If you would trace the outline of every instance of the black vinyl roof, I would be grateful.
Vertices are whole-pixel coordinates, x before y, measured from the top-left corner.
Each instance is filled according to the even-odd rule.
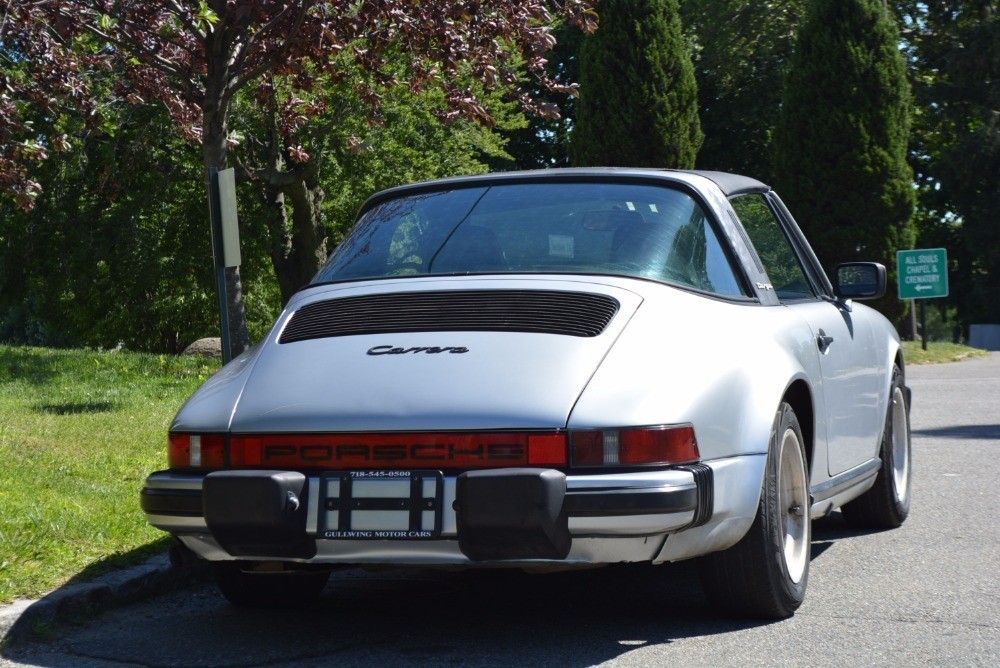
[[[672,173],[697,175],[712,181],[721,189],[726,197],[752,192],[767,192],[772,189],[765,184],[749,177],[719,171],[650,168],[592,167],[590,168],[562,168],[494,173],[446,178],[394,187],[375,194],[364,203],[359,213],[362,213],[375,204],[403,193],[407,194],[439,189],[448,185],[476,185],[493,182],[529,182],[537,180],[562,179],[570,180],[599,178],[604,176],[615,177],[648,177],[663,176]]]
[[[724,193],[728,197],[739,194],[749,192],[766,192],[772,189],[769,186],[755,179],[740,175],[724,172],[700,170],[673,170],[702,176],[714,182]]]

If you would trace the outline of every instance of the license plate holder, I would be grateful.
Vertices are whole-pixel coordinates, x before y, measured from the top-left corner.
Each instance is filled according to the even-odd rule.
[[[321,478],[318,535],[325,539],[379,540],[422,540],[439,538],[441,532],[444,489],[442,472],[438,471],[417,471],[378,470],[374,471],[359,471],[327,472]]]

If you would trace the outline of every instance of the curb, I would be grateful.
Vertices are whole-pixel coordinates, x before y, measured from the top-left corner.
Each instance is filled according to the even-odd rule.
[[[0,607],[0,647],[29,640],[48,629],[61,623],[90,616],[96,612],[130,604],[207,579],[210,571],[206,562],[173,566],[167,553],[162,553],[137,566],[109,572],[90,582],[66,585],[40,599],[18,601]]]

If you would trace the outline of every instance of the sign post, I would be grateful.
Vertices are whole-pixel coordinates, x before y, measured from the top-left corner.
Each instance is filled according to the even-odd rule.
[[[233,169],[219,170],[212,167],[209,171],[209,198],[213,253],[217,277],[220,317],[220,329],[223,363],[228,363],[232,358],[232,352],[226,281],[226,268],[231,267],[238,267],[241,263],[236,208],[235,185],[235,173]]]
[[[924,300],[931,298],[939,298],[948,296],[947,252],[943,247],[933,249],[920,249],[897,252],[898,295],[900,299]],[[925,303],[920,301],[922,348],[927,350],[926,315]]]

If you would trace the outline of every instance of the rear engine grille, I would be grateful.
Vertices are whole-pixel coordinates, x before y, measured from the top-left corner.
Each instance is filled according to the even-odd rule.
[[[617,300],[604,295],[574,292],[519,290],[470,290],[466,291],[413,292],[339,298],[308,304],[294,313],[278,340],[281,344],[320,338],[389,333],[459,331],[496,331],[542,333],[584,337],[594,337],[602,333],[619,308]]]

